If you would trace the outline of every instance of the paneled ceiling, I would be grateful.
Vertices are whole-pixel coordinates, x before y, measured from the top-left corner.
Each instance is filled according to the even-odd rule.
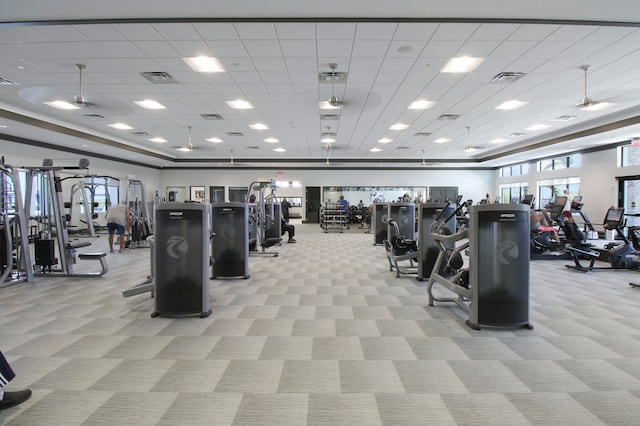
[[[347,1],[341,10],[327,11],[326,5],[301,6],[296,2],[242,2],[244,7],[186,1],[177,14],[174,2],[141,2],[133,5],[117,0],[83,12],[84,2],[72,2],[63,11],[44,1],[2,2],[0,34],[0,138],[27,144],[37,144],[159,167],[361,167],[496,167],[536,158],[591,149],[640,137],[640,6],[630,0],[603,4],[592,1],[543,2],[524,8],[496,1],[481,2],[390,2],[373,6],[366,1]],[[208,73],[194,71],[184,59],[199,56],[215,57],[224,71]],[[449,59],[462,57],[481,58],[481,63],[470,72],[442,72]],[[80,107],[61,111],[43,103],[62,99]],[[154,99],[166,108],[146,110],[133,102]],[[233,109],[227,102],[237,100],[250,102],[252,109]],[[519,101],[521,106],[513,110],[495,109],[507,101]],[[339,101],[336,109],[321,108],[333,95]],[[414,101],[427,101],[428,109],[408,109]],[[586,97],[593,105],[586,109],[578,105]],[[130,129],[112,129],[114,123],[126,124]],[[146,79],[144,73],[153,73],[157,81]],[[76,98],[82,96],[85,103],[78,106]],[[253,129],[259,123],[268,129]],[[401,123],[407,128],[391,129]]]

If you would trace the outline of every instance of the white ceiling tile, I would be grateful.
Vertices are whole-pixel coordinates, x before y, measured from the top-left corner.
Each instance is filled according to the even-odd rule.
[[[355,40],[388,40],[392,38],[398,26],[398,23],[388,22],[362,22],[357,24],[355,36]]]
[[[305,57],[316,58],[316,44],[314,40],[280,40],[280,46],[283,56],[288,57],[294,58]]]
[[[396,40],[391,42],[389,46],[387,56],[394,57],[419,57],[426,45],[427,41],[425,40]]]
[[[82,32],[71,26],[65,26],[55,25],[51,26],[45,25],[38,28],[38,31],[44,35],[48,40],[61,42],[68,41],[86,41],[91,38],[84,35]],[[119,35],[113,33],[117,36]]]
[[[478,28],[480,24],[472,23],[455,24],[451,23],[441,23],[431,38],[431,40],[451,41],[458,40],[467,40]]]
[[[281,57],[282,55],[278,41],[274,40],[245,40],[243,43],[248,54],[253,57]]]
[[[440,58],[444,57],[449,58],[454,57],[460,48],[464,43],[463,41],[451,41],[431,40],[426,46],[421,55],[421,57],[431,57]]]
[[[463,44],[458,51],[455,56],[485,57],[486,57],[492,52],[500,45],[501,41],[475,40],[471,40],[473,41],[468,41]]]
[[[348,39],[350,40],[354,38],[356,27],[356,23],[343,23],[321,22],[316,24],[316,36],[318,40],[327,40],[336,39],[341,40]]]
[[[246,72],[251,71],[255,72],[255,68],[251,59],[247,57],[227,57],[223,58],[219,58],[219,60],[226,72],[235,71],[244,71]],[[222,73],[210,73],[213,75],[218,75]]]
[[[278,39],[283,40],[315,40],[315,24],[308,22],[279,22],[274,24]]]
[[[503,23],[481,23],[473,33],[470,38],[472,40],[502,40],[506,39],[519,28],[521,24]]]
[[[253,62],[255,67],[260,73],[267,72],[276,72],[283,73],[287,71],[283,58],[268,58],[254,57]]]
[[[506,40],[498,45],[495,50],[491,52],[491,56],[495,57],[512,58],[518,58],[536,46],[537,42],[535,41],[528,41]]]
[[[329,40],[323,39],[318,41],[317,48],[318,56],[325,58],[332,58],[349,57],[352,55],[353,41],[351,40]]]
[[[181,57],[212,56],[212,52],[206,42],[200,40],[196,41],[176,40],[170,40],[169,43]]]
[[[156,41],[138,41],[134,42],[135,46],[142,51],[146,55],[150,57],[173,57],[176,53],[170,44],[165,41],[158,40]]]
[[[133,43],[126,41],[103,41],[97,43],[100,47],[115,57],[124,58],[134,58],[139,56],[144,55]]]
[[[247,40],[276,40],[277,38],[274,23],[263,22],[265,23],[260,22],[246,23],[241,22],[239,23],[234,23],[234,27],[241,38]]]
[[[162,36],[155,30],[151,24],[135,23],[130,24],[113,24],[112,27],[126,39],[133,41],[141,41],[162,40]]]
[[[434,23],[409,23],[403,22],[398,24],[397,30],[393,36],[394,40],[422,40],[426,41],[430,39],[440,24]]]
[[[364,58],[371,57],[384,57],[387,52],[389,45],[389,40],[355,40],[353,44],[353,58],[364,57]]]
[[[203,40],[237,40],[239,37],[233,24],[225,22],[202,23],[198,22],[192,24],[195,30]]]
[[[112,55],[108,52],[100,47],[97,43],[91,42],[68,42],[64,43],[64,47],[72,52],[80,58],[92,58],[111,57]]]
[[[555,31],[549,35],[546,39],[548,41],[578,41],[583,39],[591,34],[598,28],[590,25],[562,25]]]
[[[237,58],[249,56],[242,42],[238,40],[216,40],[214,41],[208,41],[207,44],[213,53],[215,57],[219,59],[224,58]]]
[[[510,40],[531,41],[542,40],[544,39],[554,32],[559,29],[560,25],[544,24],[523,24],[510,36]]]
[[[558,55],[567,48],[571,47],[572,43],[570,42],[552,42],[542,41],[532,48],[526,52],[523,56],[530,57],[552,58]]]
[[[166,40],[198,40],[200,39],[199,35],[194,28],[190,23],[155,23],[157,24],[152,24],[153,28]]]
[[[316,58],[291,58],[285,57],[284,59],[286,67],[289,72],[317,72],[318,68]]]

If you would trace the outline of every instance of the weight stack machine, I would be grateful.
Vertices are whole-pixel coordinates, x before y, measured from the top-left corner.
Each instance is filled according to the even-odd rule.
[[[470,327],[478,329],[481,325],[494,326],[522,326],[529,329],[534,328],[529,322],[530,281],[529,270],[529,247],[530,207],[525,204],[484,204],[470,207],[469,238],[469,283],[473,294],[469,309],[469,319],[467,323]]]
[[[211,250],[213,259],[212,272],[212,278],[242,278],[246,279],[250,277],[248,267],[249,251],[248,207],[247,203],[232,202],[228,203],[218,202],[211,205],[212,227],[212,246]]]
[[[210,246],[210,205],[195,203],[166,203],[155,207],[155,243],[153,247],[155,251],[155,270],[153,275],[155,280],[155,309],[151,316],[177,316],[199,314],[201,318],[211,315],[209,296]]]
[[[416,279],[420,281],[428,280],[430,276],[439,253],[439,249],[431,235],[431,227],[433,223],[439,216],[445,218],[451,215],[455,209],[455,205],[444,203],[428,203],[418,205],[418,249],[419,253],[418,272]],[[445,226],[453,234],[456,230],[456,218],[452,217]],[[453,244],[443,243],[450,246],[447,248],[453,249]]]

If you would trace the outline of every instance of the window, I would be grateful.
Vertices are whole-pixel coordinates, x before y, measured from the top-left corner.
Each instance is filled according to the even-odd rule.
[[[618,148],[618,167],[624,167],[640,165],[640,147],[631,146],[630,144],[626,146],[622,146]]]
[[[537,185],[538,187],[538,206],[542,207],[546,205],[556,197],[559,196],[567,195],[570,200],[576,196],[580,195],[580,178],[576,177],[569,178],[548,180],[538,181]],[[566,190],[569,194],[564,194]]]
[[[522,164],[511,166],[504,167],[500,169],[500,176],[503,177],[515,176],[524,175],[528,173],[529,165],[528,163],[522,163]]]
[[[547,159],[538,161],[538,172],[546,171],[580,167],[581,162],[581,158],[579,154],[575,154],[570,156]]]
[[[529,188],[527,182],[519,182],[521,183],[504,184],[500,186],[500,196],[503,203],[520,203],[524,196],[529,193]]]

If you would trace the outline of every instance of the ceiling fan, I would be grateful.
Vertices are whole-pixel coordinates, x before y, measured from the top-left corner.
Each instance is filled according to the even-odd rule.
[[[79,63],[75,65],[79,71],[79,94],[74,97],[74,104],[81,107],[95,107],[96,105],[90,102],[86,101],[83,95],[83,82],[82,77],[83,71],[87,67],[83,64],[79,64]]]
[[[470,133],[470,126],[465,126],[467,130],[467,143],[464,149],[466,152],[471,153],[478,151],[482,147],[475,146],[471,144]]]
[[[343,104],[343,103],[335,94],[335,70],[337,69],[337,65],[336,63],[332,63],[329,65],[331,69],[332,89],[332,94],[328,101],[326,102],[333,107],[340,108]]]
[[[598,102],[593,101],[592,99],[587,96],[587,73],[590,68],[590,65],[583,65],[579,68],[584,71],[584,96],[579,102],[577,107],[586,108],[597,104]]]
[[[192,126],[187,126],[188,128],[188,142],[185,146],[177,147],[175,148],[179,151],[184,152],[190,152],[194,150],[195,148],[192,142],[191,132],[192,128]]]

